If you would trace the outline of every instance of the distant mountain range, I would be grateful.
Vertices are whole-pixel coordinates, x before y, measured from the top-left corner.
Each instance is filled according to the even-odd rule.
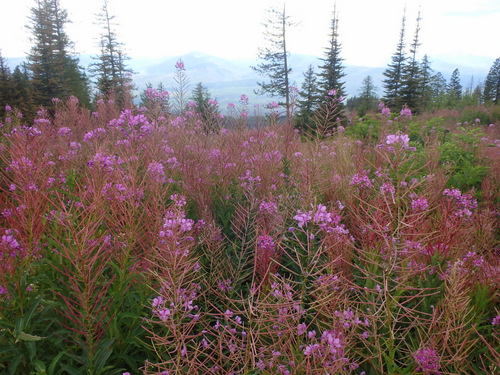
[[[231,60],[194,52],[181,56],[149,59],[145,58],[133,58],[129,61],[129,65],[135,72],[133,79],[139,93],[145,88],[147,83],[151,83],[154,87],[161,82],[167,90],[171,90],[175,84],[174,79],[175,65],[179,58],[183,59],[192,89],[199,81],[208,88],[213,98],[217,98],[223,109],[231,102],[236,103],[242,94],[246,94],[250,99],[251,104],[267,104],[271,99],[267,97],[258,96],[253,93],[258,87],[256,82],[264,80],[250,68],[259,62],[255,59],[243,59]],[[493,62],[484,58],[477,58],[473,66],[463,63],[464,59],[456,58],[456,65],[444,60],[435,59],[431,59],[431,67],[436,72],[440,71],[447,80],[455,68],[459,68],[463,88],[474,87],[484,81],[490,67]],[[345,65],[345,84],[347,96],[359,95],[363,79],[369,75],[373,78],[379,96],[383,96],[383,73],[386,67],[369,67]],[[316,67],[322,62],[316,57],[304,55],[290,55],[290,64],[292,70],[291,81],[300,89],[304,73],[310,64]],[[83,54],[80,58],[80,65],[86,68],[92,61],[92,57]],[[7,59],[9,66],[14,67],[22,62],[22,58]]]

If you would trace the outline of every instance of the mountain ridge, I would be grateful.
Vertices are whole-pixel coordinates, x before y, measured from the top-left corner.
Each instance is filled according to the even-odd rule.
[[[210,92],[213,98],[217,98],[223,109],[230,102],[237,102],[242,94],[246,94],[250,99],[251,104],[265,105],[273,99],[253,94],[258,87],[257,82],[265,79],[252,70],[250,66],[258,64],[257,58],[227,59],[192,51],[182,56],[168,56],[160,58],[131,58],[128,65],[135,73],[133,79],[138,95],[149,83],[156,87],[161,81],[167,90],[171,91],[175,83],[174,79],[175,65],[178,60],[182,59],[186,67],[186,75],[190,78],[191,90],[197,82],[202,82]],[[475,86],[484,80],[489,70],[487,58],[477,57],[475,66],[466,65],[463,61],[456,64],[440,59],[431,60],[431,68],[436,72],[440,71],[447,81],[455,68],[459,69],[461,76],[461,83],[463,87]],[[359,95],[363,80],[368,75],[372,76],[379,96],[383,95],[383,73],[387,67],[375,67],[344,64],[346,93],[348,97]],[[290,55],[290,65],[293,69],[289,80],[300,89],[303,78],[303,74],[311,63],[317,72],[321,61],[318,57],[306,55]],[[81,66],[86,68],[94,61],[90,55],[79,55]],[[12,69],[26,59],[23,58],[6,58],[8,64]],[[457,55],[457,61],[462,60]]]

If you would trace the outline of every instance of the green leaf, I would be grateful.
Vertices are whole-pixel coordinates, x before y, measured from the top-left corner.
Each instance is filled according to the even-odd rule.
[[[40,360],[36,359],[33,363],[35,369],[37,373],[37,375],[40,374],[46,374],[46,367],[44,362]]]
[[[57,365],[61,359],[66,353],[66,351],[62,351],[64,352],[61,352],[55,357],[54,358],[49,366],[47,373],[50,375],[53,375]]]
[[[20,340],[25,341],[38,341],[44,339],[44,337],[28,334],[24,332],[22,332],[16,336],[16,340],[15,343],[19,342]]]

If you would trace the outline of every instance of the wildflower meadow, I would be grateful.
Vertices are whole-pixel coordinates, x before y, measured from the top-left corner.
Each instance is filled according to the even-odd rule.
[[[41,109],[31,124],[15,109],[6,106],[6,116],[0,120],[0,372],[7,374],[428,374],[500,374],[500,249],[499,245],[500,153],[500,118],[497,107],[442,111],[414,116],[407,107],[396,114],[381,104],[378,113],[326,127],[317,117],[316,133],[294,129],[283,117],[277,102],[256,110],[245,95],[222,111],[214,99],[202,118],[192,102],[181,115],[169,110],[169,93],[148,88],[143,106],[134,106],[130,100],[119,108],[112,96],[99,100],[92,111],[84,108],[74,96],[65,101],[54,99],[52,107]]]

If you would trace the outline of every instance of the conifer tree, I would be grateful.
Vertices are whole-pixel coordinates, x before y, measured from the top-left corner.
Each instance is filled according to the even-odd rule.
[[[483,97],[486,103],[493,103],[498,104],[500,97],[500,58],[497,58],[490,69],[485,81]]]
[[[11,106],[20,110],[28,121],[34,118],[37,110],[37,105],[34,101],[33,94],[33,89],[27,66],[23,64],[22,66],[16,66],[13,72],[11,80],[12,80],[12,97]]]
[[[438,72],[432,76],[430,85],[431,91],[431,105],[436,108],[443,108],[446,104],[447,83],[441,72]]]
[[[119,42],[116,34],[113,28],[115,26],[113,23],[115,16],[110,14],[108,6],[108,1],[104,0],[103,6],[101,12],[97,17],[98,23],[101,27],[101,33],[99,39],[100,54],[92,58],[96,61],[90,66],[90,70],[96,82],[98,95],[106,96],[112,92],[114,93],[120,105],[122,105],[125,98],[129,93],[131,86],[131,75],[133,71],[125,65],[129,58],[123,51],[123,44]]]
[[[207,88],[201,83],[203,82],[198,82],[195,86],[192,92],[192,100],[196,103],[198,111],[203,114],[203,109],[206,108],[211,97],[210,93]]]
[[[362,84],[361,93],[359,98],[358,115],[362,117],[368,112],[376,109],[377,105],[378,98],[376,93],[377,87],[375,87],[374,82],[372,76],[368,75],[363,81]]]
[[[317,84],[317,77],[314,71],[313,65],[312,64],[308,66],[307,72],[303,73],[304,80],[301,86],[301,90],[299,94],[300,99],[298,100],[299,110],[298,115],[296,119],[296,127],[300,129],[306,129],[311,120],[312,116],[314,112],[317,108],[319,97],[318,89]]]
[[[400,100],[402,104],[408,106],[412,111],[416,112],[420,109],[422,94],[422,77],[420,65],[417,59],[417,52],[420,45],[419,40],[420,24],[421,18],[419,10],[417,18],[416,30],[415,33],[414,38],[410,47],[410,56],[406,63],[403,66],[401,73]]]
[[[251,68],[261,75],[268,78],[269,82],[257,82],[260,89],[255,91],[256,94],[262,95],[266,94],[273,97],[280,97],[285,99],[285,104],[287,120],[291,120],[290,101],[290,86],[289,77],[292,71],[288,62],[289,53],[287,49],[287,31],[292,24],[284,6],[282,12],[272,8],[268,10],[268,17],[267,22],[263,24],[265,28],[264,35],[268,45],[265,47],[259,48],[258,57],[263,62]]]
[[[383,74],[387,78],[383,80],[384,92],[384,101],[386,105],[392,109],[396,109],[402,105],[400,98],[402,85],[401,83],[404,66],[406,62],[405,45],[405,33],[406,11],[403,12],[402,23],[399,40],[396,50],[391,59],[391,62]]]
[[[424,110],[430,108],[432,97],[432,87],[433,69],[431,68],[431,64],[428,55],[424,55],[424,56],[420,65],[420,71],[421,75],[420,84],[420,91],[421,97],[419,107]]]
[[[462,97],[462,86],[460,80],[460,73],[457,67],[453,72],[450,78],[450,80],[447,87],[447,91],[449,102],[448,104],[451,106],[456,106],[459,102]]]
[[[29,68],[31,74],[35,100],[37,104],[47,106],[51,104],[52,98],[64,99],[74,94],[82,103],[88,103],[88,89],[86,77],[79,65],[79,60],[71,55],[72,44],[65,32],[65,25],[69,22],[67,18],[67,12],[60,7],[59,0],[36,0],[35,6],[31,8],[30,29],[32,31],[34,44],[28,57]]]
[[[340,55],[341,49],[341,45],[339,41],[338,26],[339,21],[335,5],[331,25],[331,31],[329,45],[326,49],[324,58],[320,59],[323,63],[323,65],[319,66],[320,72],[318,72],[320,93],[324,99],[333,88],[339,96],[345,96],[345,92],[343,78],[345,76],[343,64],[343,60]]]
[[[12,75],[9,66],[7,65],[7,61],[2,55],[0,49],[0,116],[3,116],[4,112],[4,107],[8,104],[12,105],[11,101],[12,99],[12,82],[11,77]]]

